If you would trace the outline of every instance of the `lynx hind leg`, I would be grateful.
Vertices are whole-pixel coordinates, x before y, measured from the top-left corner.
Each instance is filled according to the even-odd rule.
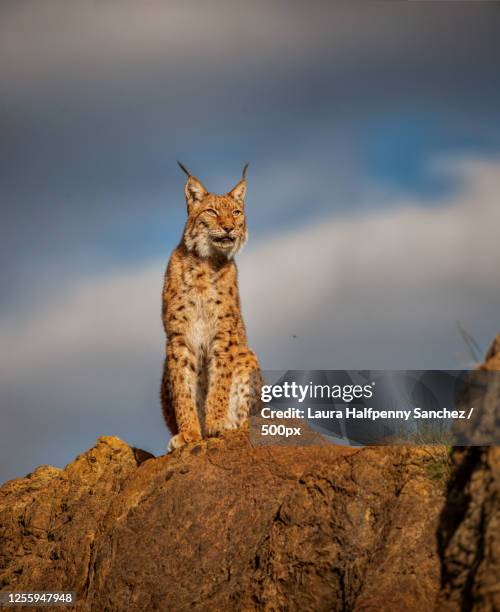
[[[160,396],[163,416],[166,424],[173,437],[178,434],[178,428],[175,416],[175,412],[171,396],[168,366],[167,359],[165,359],[161,386],[160,392]]]
[[[233,373],[230,395],[228,414],[228,422],[231,424],[231,428],[237,428],[242,426],[247,422],[249,414],[253,414],[258,411],[260,404],[260,395],[262,383],[262,377],[258,361],[254,353],[249,350],[246,354],[240,354]]]

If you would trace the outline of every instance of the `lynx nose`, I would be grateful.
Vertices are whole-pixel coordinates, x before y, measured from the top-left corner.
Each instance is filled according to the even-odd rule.
[[[223,225],[223,229],[226,233],[230,233],[233,228],[231,227],[233,226],[227,225]]]

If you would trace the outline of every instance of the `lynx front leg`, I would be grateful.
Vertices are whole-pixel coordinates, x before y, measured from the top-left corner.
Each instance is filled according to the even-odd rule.
[[[218,339],[211,347],[211,354],[209,357],[209,371],[208,390],[205,407],[205,428],[207,436],[216,436],[228,429],[234,429],[235,425],[229,420],[228,415],[229,398],[234,357],[231,357],[233,342],[228,339],[223,341]]]
[[[213,360],[213,365],[210,371],[210,382],[206,408],[206,429],[209,436],[217,435],[226,430],[235,429],[242,426],[246,421],[250,410],[258,403],[260,397],[261,375],[257,359],[253,352],[245,348],[237,347],[232,352],[230,350],[216,351],[217,356]],[[223,354],[224,358],[219,357]]]
[[[196,407],[196,396],[197,380],[195,355],[183,340],[177,338],[167,344],[167,357],[169,384],[169,397],[174,408],[177,432],[170,441],[169,446],[170,450],[201,439],[201,430]]]
[[[219,361],[217,365],[210,369],[210,375],[208,392],[206,402],[206,409],[205,428],[207,436],[216,436],[228,429],[234,429],[235,425],[228,419],[228,411],[230,386],[229,361]]]
[[[238,353],[233,375],[229,401],[229,409],[228,418],[238,427],[243,426],[247,421],[249,414],[254,414],[258,412],[260,408],[261,401],[260,397],[262,384],[262,376],[259,364],[256,356],[251,350],[245,350]]]

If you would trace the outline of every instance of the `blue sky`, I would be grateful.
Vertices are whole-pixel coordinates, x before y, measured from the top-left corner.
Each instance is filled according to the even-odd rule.
[[[181,233],[184,220],[183,178],[174,160],[182,160],[213,192],[227,191],[238,179],[244,162],[250,161],[247,211],[251,231],[250,244],[240,258],[243,305],[252,343],[266,368],[462,367],[469,358],[455,326],[458,319],[485,347],[498,330],[500,286],[492,263],[499,255],[495,237],[497,180],[500,169],[500,11],[496,3],[407,3],[253,2],[167,3],[27,1],[3,3],[0,8],[0,252],[2,257],[0,318],[3,352],[0,385],[3,427],[0,432],[0,480],[27,472],[40,462],[63,465],[102,434],[115,434],[156,453],[163,452],[168,437],[160,418],[158,388],[164,342],[159,321],[159,300],[163,268]]]

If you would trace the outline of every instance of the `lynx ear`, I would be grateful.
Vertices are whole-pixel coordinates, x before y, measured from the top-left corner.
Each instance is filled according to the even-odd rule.
[[[189,207],[200,201],[207,195],[207,191],[199,180],[192,176],[190,176],[187,181],[185,187],[185,192],[186,200]]]
[[[196,177],[192,176],[190,172],[178,161],[179,167],[185,172],[188,177],[188,179],[185,185],[185,191],[186,201],[189,209],[196,203],[202,200],[208,193],[208,192],[202,184]]]
[[[248,162],[244,166],[242,174],[242,179],[238,183],[228,194],[231,198],[237,202],[238,204],[243,205],[246,192],[246,173],[248,166]]]

